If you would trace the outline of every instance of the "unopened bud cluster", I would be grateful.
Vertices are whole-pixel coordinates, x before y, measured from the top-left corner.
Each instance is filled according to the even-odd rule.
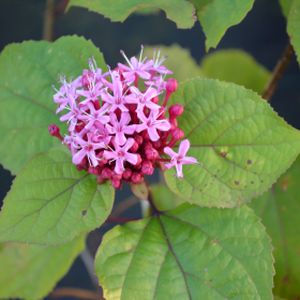
[[[144,181],[144,176],[153,174],[155,167],[163,167],[167,168],[176,167],[177,175],[182,178],[182,165],[196,163],[196,158],[185,156],[190,143],[186,140],[181,142],[178,154],[171,149],[184,137],[183,131],[178,127],[177,118],[185,111],[181,104],[174,104],[167,108],[170,97],[177,89],[177,82],[174,78],[164,79],[171,71],[162,65],[164,59],[160,59],[159,54],[154,54],[153,59],[142,58],[142,50],[139,59],[135,57],[128,59],[126,55],[121,52],[129,65],[119,63],[116,69],[103,73],[92,58],[89,63],[89,69],[83,71],[82,75],[68,83],[65,78],[61,78],[61,85],[54,96],[54,102],[58,105],[57,113],[65,112],[60,116],[60,121],[68,123],[68,134],[62,137],[57,125],[49,125],[50,134],[59,138],[71,151],[73,163],[80,169],[96,175],[99,183],[110,180],[115,188],[119,188],[124,181],[136,184]],[[165,153],[171,157],[165,158]]]

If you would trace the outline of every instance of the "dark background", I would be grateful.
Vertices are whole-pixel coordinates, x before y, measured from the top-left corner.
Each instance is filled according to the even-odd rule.
[[[177,29],[175,23],[166,19],[164,13],[160,13],[153,15],[132,15],[123,23],[113,23],[100,15],[80,8],[72,8],[68,13],[57,16],[54,25],[54,39],[64,35],[76,34],[92,40],[97,47],[103,52],[107,63],[113,66],[118,61],[122,60],[119,50],[122,49],[131,56],[139,51],[141,45],[155,45],[159,44],[170,45],[176,43],[189,50],[198,63],[205,54],[204,43],[204,35],[198,22],[191,30],[183,30]],[[286,33],[286,23],[277,0],[256,0],[252,10],[240,24],[229,29],[217,49],[236,48],[243,49],[254,56],[257,61],[266,66],[269,70],[273,69],[277,61],[288,42],[288,37]],[[0,51],[9,43],[32,39],[37,40],[42,39],[45,0],[0,0]],[[272,99],[271,105],[284,119],[295,127],[300,128],[300,74],[295,57],[291,63]],[[93,289],[92,284],[81,260],[77,259],[75,264],[66,276],[58,285],[62,286],[72,286]],[[0,204],[10,186],[12,179],[9,172],[3,170],[0,165]],[[89,240],[90,249],[94,250],[99,240],[94,232]],[[118,196],[118,200],[128,196],[129,192],[126,188]],[[138,213],[138,209],[134,208],[130,215]]]

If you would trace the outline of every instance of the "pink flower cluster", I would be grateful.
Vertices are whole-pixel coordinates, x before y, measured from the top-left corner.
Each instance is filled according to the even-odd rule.
[[[153,174],[155,167],[167,168],[176,167],[177,177],[183,177],[182,165],[198,163],[195,158],[185,156],[190,146],[188,139],[181,142],[178,154],[171,149],[183,138],[184,134],[177,124],[177,117],[183,113],[184,107],[176,103],[167,109],[167,104],[171,95],[177,88],[177,80],[170,78],[165,80],[165,76],[172,73],[164,65],[160,55],[155,53],[153,59],[142,58],[143,47],[139,59],[135,57],[128,59],[124,52],[121,52],[128,64],[119,63],[116,69],[103,73],[94,60],[90,58],[89,67],[79,77],[69,83],[65,78],[61,78],[61,85],[54,96],[54,102],[58,105],[57,113],[65,112],[60,116],[60,121],[68,123],[68,134],[63,138],[58,127],[54,125],[49,126],[50,134],[57,137],[68,146],[72,154],[72,160],[79,170],[84,169],[91,173],[96,175],[99,183],[110,179],[114,187],[119,188],[124,180],[135,184],[144,181],[144,176]],[[164,158],[165,153],[171,158]]]

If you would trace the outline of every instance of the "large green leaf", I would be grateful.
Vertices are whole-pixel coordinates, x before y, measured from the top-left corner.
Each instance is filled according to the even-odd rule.
[[[267,102],[261,99],[256,93],[234,84],[205,79],[194,79],[182,84],[173,97],[172,101],[182,103],[185,107],[184,115],[178,120],[180,126],[191,143],[190,155],[195,156],[201,164],[184,166],[184,180],[177,179],[174,175],[174,169],[166,172],[167,182],[172,191],[176,192],[187,200],[204,206],[231,207],[238,205],[267,190],[276,180],[291,164],[300,152],[300,135],[299,131],[286,124],[272,109]]]
[[[101,225],[109,214],[112,208],[114,197],[114,190],[110,184],[97,185],[95,176],[87,174],[86,172],[79,172],[72,163],[69,153],[60,149],[52,149],[46,153],[38,155],[34,158],[24,167],[15,180],[11,190],[6,197],[4,201],[4,205],[0,214],[0,241],[12,241],[54,245],[66,242],[83,233],[88,232]]]
[[[148,58],[152,58],[153,54],[155,50],[159,50],[162,56],[166,56],[166,60],[164,64],[174,73],[170,75],[180,81],[193,78],[202,75],[201,69],[191,55],[188,49],[183,48],[175,44],[169,47],[161,45],[154,46],[149,46],[145,47],[145,54]]]
[[[242,85],[255,91],[261,94],[269,80],[271,75],[269,71],[261,65],[255,61],[255,59],[250,55],[243,51],[235,49],[228,49],[226,50],[220,50],[208,55],[203,58],[201,65],[201,69],[205,77],[218,79],[222,80],[236,83]]]
[[[300,159],[299,157],[290,170],[284,175],[280,179],[276,185],[268,192],[254,201],[252,206],[261,218],[268,232],[271,236],[274,245],[275,267],[276,271],[275,282],[275,293],[287,299],[298,299],[300,296],[300,236],[299,232],[300,222],[299,216],[300,206]]]
[[[225,33],[230,27],[239,23],[243,20],[252,7],[255,0],[189,0],[194,4],[196,8],[198,18],[202,26],[204,32],[206,36],[206,48],[216,47]]]
[[[289,14],[288,12],[287,30],[289,35],[291,39],[291,41],[297,56],[299,64],[300,64],[300,29],[299,31],[300,25],[300,1],[298,0],[294,0],[290,5]]]
[[[11,243],[0,244],[0,263],[1,267],[0,278],[0,299],[7,298],[36,299],[40,299],[46,296],[53,288],[57,282],[68,270],[76,257],[84,249],[84,239],[81,237],[63,245],[54,247],[54,246],[49,247],[25,244]]]
[[[287,17],[289,13],[291,5],[294,0],[279,0],[283,14]]]
[[[265,300],[272,299],[271,295],[273,268],[270,241],[258,219],[252,211],[245,206],[239,209],[216,209],[200,208],[194,205],[184,205],[175,210],[162,215],[116,227],[106,234],[96,256],[96,273],[104,290],[104,294],[107,300],[162,299],[215,299],[261,299]]]
[[[63,37],[52,43],[41,41],[40,42],[32,41],[24,42],[20,44],[13,44],[6,47],[0,56],[0,134],[1,138],[0,149],[0,162],[15,174],[27,160],[36,153],[47,150],[52,146],[60,143],[50,136],[47,129],[49,124],[58,121],[55,111],[56,107],[52,100],[54,92],[52,86],[57,83],[59,75],[65,74],[69,78],[78,76],[88,64],[88,58],[94,55],[99,67],[105,67],[103,56],[91,42],[79,37],[74,36],[72,37]]]
[[[163,10],[166,14],[167,18],[175,22],[179,28],[191,28],[195,22],[194,9],[192,4],[185,0],[163,0],[165,1],[157,0],[116,0],[108,2],[107,0],[70,0],[68,7],[77,6],[83,7],[88,9],[94,12],[99,13],[103,15],[113,21],[119,21],[123,22],[129,15],[137,11],[145,9],[159,9]]]

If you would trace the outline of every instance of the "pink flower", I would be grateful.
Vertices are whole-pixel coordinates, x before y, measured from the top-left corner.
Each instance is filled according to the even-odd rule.
[[[102,91],[101,96],[103,101],[105,102],[104,107],[108,107],[109,111],[112,112],[119,108],[122,112],[128,111],[128,108],[124,105],[126,102],[125,97],[123,93],[123,84],[118,73],[119,72],[112,71],[114,72],[109,72],[111,73],[112,83],[110,84],[110,88],[112,92],[112,96],[108,91],[108,89]]]
[[[71,82],[70,83],[66,81],[66,78],[62,76],[60,79],[60,81],[62,85],[60,89],[58,90],[54,88],[56,92],[56,93],[53,98],[55,103],[59,105],[56,111],[56,114],[60,112],[72,103],[76,103],[75,102],[78,97],[76,90],[78,87],[80,83],[81,78],[79,77],[75,80]]]
[[[193,157],[186,156],[187,153],[190,147],[190,143],[187,138],[180,143],[180,144],[178,153],[174,152],[170,147],[166,147],[164,148],[164,152],[171,157],[171,161],[170,162],[165,164],[165,168],[169,169],[175,166],[177,174],[177,177],[183,178],[182,166],[185,164],[194,164],[198,163],[197,159]]]
[[[135,132],[136,126],[137,125],[127,125],[130,123],[131,119],[130,114],[127,112],[123,112],[120,118],[120,122],[118,119],[115,113],[111,113],[110,116],[110,124],[106,125],[108,132],[115,135],[115,141],[117,144],[121,146],[125,144],[126,140],[125,134],[131,135]]]
[[[111,161],[115,161],[115,166],[114,170],[116,174],[121,174],[125,171],[124,164],[127,160],[131,165],[136,165],[138,161],[138,156],[137,154],[129,153],[128,150],[132,147],[135,142],[133,138],[129,138],[123,146],[118,145],[115,141],[114,144],[114,148],[116,149],[111,149],[111,151],[104,150],[104,157],[109,160]]]
[[[148,79],[151,77],[150,70],[153,64],[153,62],[148,60],[146,60],[146,58],[142,59],[143,51],[143,47],[142,45],[139,59],[138,61],[136,57],[131,57],[130,60],[128,58],[124,52],[125,51],[121,51],[121,53],[125,59],[128,64],[128,66],[125,65],[121,63],[118,64],[118,67],[122,70],[122,74],[124,77],[126,82],[130,84],[134,82],[136,80],[136,76],[138,76],[142,78],[143,79]]]
[[[99,123],[104,124],[108,123],[110,119],[108,115],[105,115],[107,111],[108,110],[103,107],[102,107],[99,109],[95,109],[94,105],[91,103],[90,103],[86,106],[88,107],[90,112],[89,113],[85,112],[80,119],[86,122],[85,128],[88,129],[89,129],[93,126],[99,124]]]
[[[138,116],[140,120],[142,123],[137,125],[136,130],[138,132],[140,132],[144,130],[147,130],[149,136],[151,140],[151,141],[155,141],[159,140],[160,136],[157,131],[157,130],[164,131],[168,131],[171,127],[170,123],[165,119],[159,119],[159,118],[161,114],[159,110],[151,110],[149,116],[147,117],[146,118],[145,114],[141,111],[138,112]]]
[[[156,52],[155,50],[153,57],[153,61],[152,59],[153,64],[151,68],[151,71],[154,72],[159,73],[164,75],[168,74],[172,74],[172,72],[163,65],[162,64],[166,59],[166,57],[160,57],[160,51]]]
[[[89,85],[87,90],[78,90],[77,93],[80,97],[81,96],[86,98],[82,101],[81,100],[81,104],[85,104],[90,102],[91,101],[96,102],[94,101],[98,101],[103,89],[103,83],[100,81],[96,82],[94,81],[90,81]]]
[[[73,131],[75,128],[78,122],[78,120],[80,120],[83,114],[82,110],[77,106],[76,102],[70,102],[69,105],[69,107],[65,107],[69,109],[69,111],[67,114],[63,115],[60,117],[60,121],[63,122],[67,121],[70,125],[69,126],[69,131]]]
[[[149,87],[143,94],[138,88],[134,87],[131,87],[130,90],[131,90],[131,94],[129,94],[126,98],[126,102],[129,103],[133,104],[137,104],[137,111],[143,111],[143,110],[145,106],[151,109],[157,110],[161,107],[160,106],[151,101],[154,97],[158,96],[159,94],[155,88]]]
[[[73,163],[77,165],[81,163],[84,157],[86,156],[89,162],[89,164],[95,167],[99,164],[98,159],[95,152],[96,150],[105,148],[107,146],[102,142],[98,143],[94,143],[92,140],[93,136],[92,134],[87,134],[87,141],[85,140],[81,137],[79,135],[74,138],[74,142],[77,144],[77,148],[81,150],[75,152],[77,153],[73,155],[73,160],[72,158]]]

